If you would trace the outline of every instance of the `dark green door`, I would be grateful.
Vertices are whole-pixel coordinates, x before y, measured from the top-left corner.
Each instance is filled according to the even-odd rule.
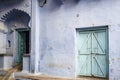
[[[107,76],[107,70],[108,66],[106,65],[108,65],[107,58],[107,36],[106,29],[101,29],[103,30],[99,29],[101,30],[97,29],[99,30],[93,30],[81,31],[77,31],[77,41],[78,47],[77,45],[78,50],[78,54],[77,61],[78,59],[77,66],[77,75],[88,76],[104,77],[105,79]]]
[[[17,47],[16,54],[16,63],[22,63],[23,56],[27,51],[28,49],[26,48],[30,48],[26,46],[30,46],[25,44],[29,43],[26,41],[30,41],[26,39],[30,39],[28,37],[29,35],[25,32],[29,32],[27,31],[21,30],[17,30],[16,33],[16,43],[17,41],[16,45],[17,43],[16,49]]]

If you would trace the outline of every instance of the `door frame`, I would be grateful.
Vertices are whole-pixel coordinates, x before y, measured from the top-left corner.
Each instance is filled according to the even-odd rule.
[[[18,37],[17,39],[18,35],[17,36],[18,32],[20,32],[29,31],[29,44],[30,44],[30,28],[17,28],[19,29],[15,29],[15,50],[16,48],[15,53],[15,61],[13,62],[17,63],[16,60],[18,49]],[[29,46],[29,53],[30,51],[30,45]],[[21,61],[21,63],[22,63],[22,62]]]
[[[77,36],[76,33],[79,31],[83,31],[81,32],[85,31],[89,31],[100,30],[105,30],[106,32],[106,37],[107,35],[106,39],[107,37],[106,42],[106,48],[107,50],[106,51],[107,55],[106,53],[107,59],[106,58],[107,64],[106,69],[107,73],[107,77],[106,77],[108,80],[109,76],[109,35],[108,26],[106,25],[104,26],[98,26],[90,27],[76,28],[75,32],[76,30],[75,34],[75,62],[76,60],[75,65],[76,63],[75,68],[76,68],[75,71],[75,77],[79,77],[81,75],[77,75],[77,69],[78,71],[77,67],[78,59],[78,55],[77,42]]]

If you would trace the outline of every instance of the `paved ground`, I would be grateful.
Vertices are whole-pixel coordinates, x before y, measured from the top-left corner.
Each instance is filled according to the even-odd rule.
[[[15,77],[18,79],[22,78],[26,79],[39,80],[106,80],[108,79],[98,78],[91,77],[87,77],[73,78],[66,78],[56,77],[43,75],[38,75],[40,76],[19,76]]]
[[[108,80],[106,79],[101,78],[87,77],[73,78],[68,78],[56,77],[45,75],[40,75],[36,76],[24,74],[25,75],[19,76],[21,75],[14,77],[17,79],[10,79],[10,80]],[[20,69],[20,65],[17,66],[7,71],[0,71],[0,80],[9,80],[9,76],[10,78],[10,76],[12,73],[20,70],[19,67]]]
[[[56,77],[44,75],[33,76],[25,75],[23,76],[18,76],[14,77],[17,79],[9,79],[12,80],[24,80],[22,79],[27,80],[107,80],[109,79],[97,78],[91,77],[87,77],[73,78],[68,78]],[[8,80],[11,73],[12,72],[16,70],[14,69],[13,71],[13,69],[9,71],[8,72],[5,76],[0,76],[0,80]]]
[[[9,79],[12,80],[24,80],[22,79],[26,80],[30,79],[31,80],[109,80],[107,79],[97,78],[87,77],[73,78],[74,79],[68,78],[55,77],[42,75],[36,76],[28,76],[24,75],[26,76],[17,76],[16,79]],[[8,77],[2,76],[0,76],[0,80],[8,80]]]
[[[0,80],[2,80],[3,76],[0,76]]]

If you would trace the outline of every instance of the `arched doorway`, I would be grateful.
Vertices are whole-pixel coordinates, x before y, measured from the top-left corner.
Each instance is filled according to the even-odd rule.
[[[5,24],[7,25],[8,29],[7,38],[7,42],[9,46],[6,51],[8,52],[6,53],[12,53],[13,55],[13,60],[14,64],[12,65],[21,64],[24,62],[22,61],[23,59],[24,54],[29,54],[30,50],[30,26],[28,25],[30,20],[30,18],[29,14],[28,14],[25,12],[21,10],[15,9],[13,9],[11,10],[2,16],[4,17],[0,18],[3,19]]]

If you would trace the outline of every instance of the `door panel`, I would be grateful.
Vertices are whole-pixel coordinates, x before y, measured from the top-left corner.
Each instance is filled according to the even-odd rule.
[[[107,38],[106,34],[106,30],[93,30],[91,31],[78,31],[77,34],[77,42],[78,46],[77,44],[78,50],[78,63],[77,67],[78,69],[77,73],[78,75],[91,76],[102,77],[106,77],[107,73],[106,67],[107,69],[106,49],[107,51],[106,42],[107,44],[106,39],[107,41],[106,36]]]
[[[77,36],[78,46],[78,66],[77,66],[79,70],[78,70],[77,74],[85,75],[90,76],[91,74],[91,66],[89,66],[91,63],[91,54],[90,56],[91,50],[91,45],[90,47],[91,41],[91,33],[89,32],[80,32],[82,33],[78,32],[77,34],[78,38]],[[82,45],[79,45],[80,44]]]
[[[16,45],[16,51],[15,62],[18,63],[20,59],[19,58],[19,47],[20,46]],[[16,32],[16,44],[20,43],[19,42],[19,35],[17,31]]]
[[[17,34],[16,38],[17,36],[17,45],[16,58],[16,63],[21,63],[22,61],[22,59],[25,52],[26,54],[26,33],[23,31],[19,31],[15,34]]]
[[[106,77],[106,63],[107,65],[106,60],[106,52],[105,54],[106,47],[106,43],[105,45],[106,39],[105,30],[99,30],[101,31],[97,31],[93,32],[93,36],[92,47],[92,67],[93,65],[92,70],[92,75],[95,76],[102,77]]]

